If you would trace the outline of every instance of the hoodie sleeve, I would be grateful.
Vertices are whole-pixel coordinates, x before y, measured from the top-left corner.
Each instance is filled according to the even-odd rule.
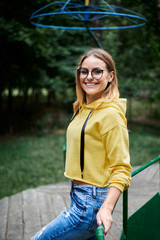
[[[130,173],[131,169],[129,151],[129,145],[128,132],[126,126],[122,125],[117,125],[117,126],[113,128],[104,135],[103,136],[103,140],[105,144],[106,148],[107,157],[106,158],[108,161],[108,168],[110,176],[109,183],[109,187],[113,186],[121,190],[122,192],[130,186],[130,181],[131,177]]]

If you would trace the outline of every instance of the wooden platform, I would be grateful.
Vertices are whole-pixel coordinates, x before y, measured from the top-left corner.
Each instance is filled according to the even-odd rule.
[[[7,197],[0,200],[0,240],[30,240],[33,235],[43,226],[55,218],[61,212],[69,208],[70,204],[69,194],[70,190],[70,182],[65,182],[57,184],[43,186],[33,189],[29,189],[17,194],[10,197]],[[154,165],[145,170],[141,173],[134,177],[131,182],[131,186],[129,190],[129,216],[140,207],[147,201],[156,193],[159,191],[159,164],[154,164]],[[122,228],[122,195],[117,204],[113,214],[114,222],[112,228],[106,237],[106,239],[111,240],[119,240]]]

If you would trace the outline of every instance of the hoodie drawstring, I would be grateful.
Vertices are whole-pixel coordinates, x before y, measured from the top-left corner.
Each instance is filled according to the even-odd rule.
[[[81,136],[80,149],[80,162],[81,174],[82,179],[83,177],[84,162],[84,149],[85,135],[85,130],[88,120],[90,116],[93,111],[93,108],[88,115],[88,116],[85,121],[82,128],[81,132]]]

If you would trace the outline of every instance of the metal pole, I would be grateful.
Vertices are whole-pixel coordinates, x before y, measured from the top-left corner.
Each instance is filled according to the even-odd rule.
[[[103,47],[96,37],[95,35],[90,29],[88,25],[88,23],[89,22],[85,21],[86,28],[91,37],[92,37],[99,48],[103,49]]]
[[[128,189],[124,191],[123,194],[123,224],[124,236],[124,240],[127,240],[127,227],[128,213]]]
[[[159,161],[159,195],[160,193],[160,159]]]

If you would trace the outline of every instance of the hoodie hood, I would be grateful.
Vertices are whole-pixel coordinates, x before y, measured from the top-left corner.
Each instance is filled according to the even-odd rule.
[[[127,100],[124,98],[120,98],[113,100],[106,100],[102,98],[99,99],[95,101],[90,104],[87,105],[85,104],[81,106],[83,110],[84,109],[87,109],[92,110],[96,109],[97,110],[107,108],[114,108],[119,112],[125,116],[126,112],[126,106]]]

